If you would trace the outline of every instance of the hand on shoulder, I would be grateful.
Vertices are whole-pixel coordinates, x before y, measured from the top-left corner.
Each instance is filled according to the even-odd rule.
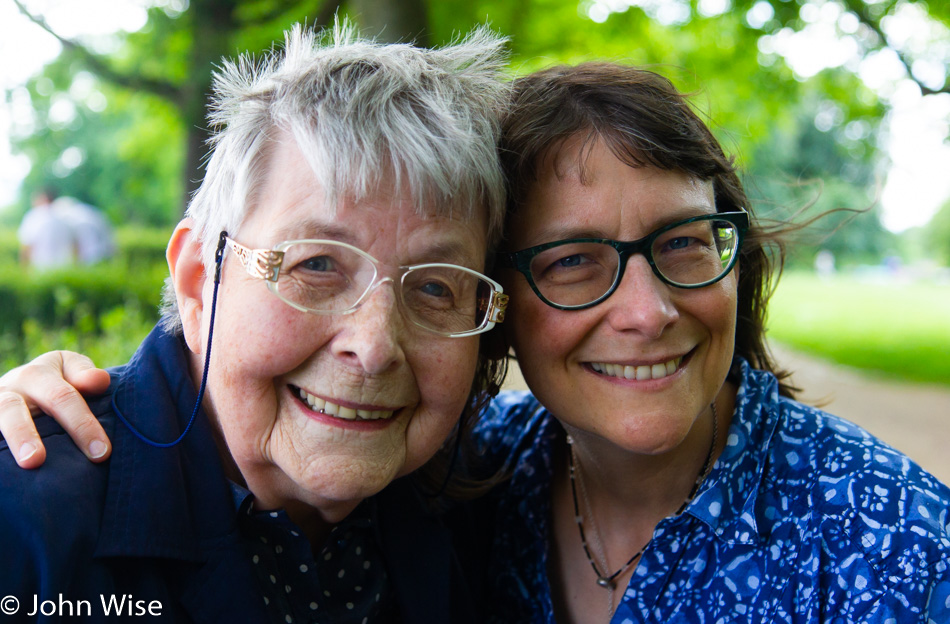
[[[46,450],[37,432],[33,419],[39,413],[46,413],[56,420],[91,461],[100,462],[108,458],[111,451],[109,440],[102,428],[90,411],[82,394],[102,394],[109,386],[110,380],[108,372],[96,367],[90,359],[80,354],[66,351],[54,351],[39,356],[31,362],[11,370],[0,378],[0,431],[20,467],[29,469],[38,468],[46,460]]]

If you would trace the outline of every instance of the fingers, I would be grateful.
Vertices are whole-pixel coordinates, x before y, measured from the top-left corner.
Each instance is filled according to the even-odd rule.
[[[100,393],[109,387],[109,377],[107,371],[96,369],[90,359],[80,354],[68,352],[52,352],[39,357],[32,364],[36,364],[36,372],[28,378],[29,385],[18,388],[28,401],[32,400],[39,408],[57,421],[91,461],[105,461],[111,452],[109,440],[97,419],[93,416],[80,392]]]
[[[67,351],[61,351],[63,375],[64,379],[83,395],[94,395],[103,393],[107,390],[110,382],[110,377],[107,371],[95,367],[91,359],[81,354]]]
[[[45,450],[36,431],[32,416],[40,411],[47,413],[58,422],[87,457],[93,461],[104,461],[111,452],[111,446],[105,432],[90,411],[79,390],[95,394],[108,388],[108,373],[95,368],[89,359],[78,354],[63,352],[51,352],[38,357],[32,362],[13,370],[0,378],[0,430],[16,456],[19,465],[25,468],[39,467],[45,460]]]
[[[23,398],[14,392],[0,391],[0,430],[19,466],[28,469],[36,468],[44,463],[46,454],[45,449],[36,430],[32,415]]]

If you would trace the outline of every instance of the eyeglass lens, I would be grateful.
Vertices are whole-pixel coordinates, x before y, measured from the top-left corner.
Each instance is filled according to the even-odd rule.
[[[345,246],[328,243],[307,242],[290,244],[285,250],[276,289],[279,296],[300,307],[316,312],[339,312],[351,309],[376,283],[377,269],[370,259]],[[400,281],[397,294],[409,319],[420,326],[440,332],[459,333],[473,330],[482,326],[489,308],[492,292],[491,285],[476,274],[457,267],[423,265],[406,270]]]
[[[712,219],[685,223],[659,234],[652,242],[649,251],[657,272],[671,285],[685,287],[703,285],[721,278],[731,267],[739,238],[737,228],[729,221]],[[620,252],[609,243],[589,242],[569,242],[541,252],[533,258],[530,264],[531,275],[535,285],[544,298],[557,305],[578,306],[593,302],[611,290],[620,273]]]

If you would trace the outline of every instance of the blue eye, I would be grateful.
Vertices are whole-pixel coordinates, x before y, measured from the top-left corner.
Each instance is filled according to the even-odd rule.
[[[435,297],[443,297],[449,294],[448,290],[444,285],[434,282],[428,282],[421,287],[420,291],[427,295]]]
[[[557,266],[566,268],[579,266],[583,261],[583,257],[578,254],[574,254],[560,259],[555,262]]]
[[[667,244],[670,249],[683,249],[689,246],[691,239],[688,237],[678,237],[670,240]]]
[[[300,263],[300,266],[308,270],[322,272],[330,271],[335,268],[333,259],[328,256],[316,256],[309,258]]]

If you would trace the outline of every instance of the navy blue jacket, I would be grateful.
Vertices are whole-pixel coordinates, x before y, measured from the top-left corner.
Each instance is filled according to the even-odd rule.
[[[11,600],[0,597],[2,622],[57,621],[80,615],[77,621],[267,622],[262,600],[238,531],[232,493],[218,457],[209,421],[200,412],[191,431],[179,445],[164,450],[144,444],[114,415],[112,400],[139,431],[156,441],[176,440],[191,414],[196,398],[181,340],[154,329],[127,365],[112,370],[113,381],[107,394],[90,400],[90,406],[114,444],[111,458],[103,464],[90,463],[53,419],[43,416],[35,421],[48,451],[45,466],[33,471],[19,469],[4,441],[0,445],[0,594],[18,599],[19,611],[10,618]],[[448,531],[437,518],[425,512],[412,484],[400,479],[378,495],[379,541],[397,595],[402,619],[405,623],[477,622]],[[34,617],[27,616],[36,601],[46,601]],[[125,597],[123,617],[115,617],[117,602]],[[103,599],[112,611],[107,616]]]

